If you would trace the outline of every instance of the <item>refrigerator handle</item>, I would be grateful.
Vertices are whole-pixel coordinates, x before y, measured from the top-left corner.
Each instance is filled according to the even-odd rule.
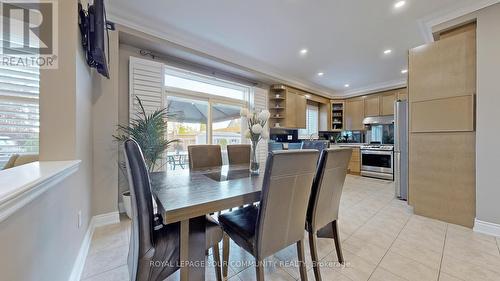
[[[398,101],[397,100],[394,104],[394,112],[395,116],[394,121],[394,150],[399,152],[400,150],[400,135],[399,131],[400,125],[400,114],[399,112],[400,108],[399,106],[400,102]]]

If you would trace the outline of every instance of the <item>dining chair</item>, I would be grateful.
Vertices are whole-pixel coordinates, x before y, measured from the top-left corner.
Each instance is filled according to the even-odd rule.
[[[251,145],[249,144],[236,144],[234,145],[227,145],[228,160],[229,164],[229,165],[246,164],[250,165]]]
[[[301,149],[315,149],[321,151],[329,147],[329,141],[325,140],[306,140],[302,141]]]
[[[264,266],[263,262],[265,258],[291,245],[296,244],[298,255],[301,280],[307,280],[307,276],[304,255],[304,227],[306,219],[307,208],[319,153],[315,150],[297,150],[295,151],[277,151],[269,153],[264,174],[261,197],[259,206],[251,205],[219,216],[219,222],[224,231],[223,246],[223,277],[227,277],[227,265],[229,254],[229,238],[252,255],[255,259],[257,281],[264,281]]]
[[[153,201],[149,176],[142,152],[138,144],[131,139],[124,142],[125,161],[131,196],[132,218],[131,237],[129,246],[128,261],[130,280],[135,281],[158,281],[163,280],[179,269],[180,261],[180,223],[163,225],[160,215],[154,214]],[[206,249],[213,248],[214,258],[217,264],[215,268],[217,280],[222,281],[219,245],[223,235],[222,231],[215,220],[206,215]]]
[[[296,150],[301,149],[302,143],[288,143],[288,150]]]
[[[274,142],[269,142],[268,145],[268,150],[269,152],[283,150],[283,145],[282,143]]]
[[[8,162],[4,165],[3,170],[8,169],[19,166],[38,161],[39,159],[39,155],[37,154],[23,154],[25,155],[14,154],[9,158]]]
[[[191,170],[201,169],[211,167],[222,166],[222,160],[221,149],[220,145],[188,145],[188,150],[189,166]]]
[[[320,268],[318,264],[319,260],[317,249],[317,237],[324,238],[333,238],[335,245],[337,256],[340,263],[344,263],[339,232],[338,218],[340,201],[348,166],[352,153],[352,149],[348,148],[342,148],[340,149],[324,149],[321,153],[313,183],[307,214],[307,218],[306,229],[309,234],[309,242],[315,277],[316,281],[320,281],[321,277]]]

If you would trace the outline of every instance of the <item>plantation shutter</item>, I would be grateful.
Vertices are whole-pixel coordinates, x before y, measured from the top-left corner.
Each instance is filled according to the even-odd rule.
[[[254,110],[258,111],[266,109],[268,109],[268,90],[266,89],[259,88],[255,87],[254,89],[253,100],[253,106]],[[268,152],[268,140],[261,140],[258,145],[257,148],[258,157],[259,161],[263,163],[266,161]],[[269,127],[267,124],[264,129],[268,131],[269,131]]]
[[[156,110],[165,107],[163,93],[164,95],[164,64],[162,63],[142,59],[134,57],[130,57],[129,78],[130,87],[129,94],[129,115],[131,121],[141,109],[137,100],[137,96],[141,101],[147,114],[150,114]]]
[[[39,154],[39,67],[10,66],[7,64],[0,64],[0,168],[1,170],[13,154]],[[3,53],[3,48],[0,52]]]

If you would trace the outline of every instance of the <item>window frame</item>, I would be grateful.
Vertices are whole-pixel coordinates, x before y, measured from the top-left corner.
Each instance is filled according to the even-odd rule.
[[[163,99],[168,103],[168,97],[171,96],[188,99],[190,99],[207,102],[208,103],[207,122],[207,144],[212,144],[213,140],[213,136],[212,125],[213,122],[212,117],[212,108],[213,104],[219,104],[235,106],[239,106],[243,107],[248,108],[249,102],[250,101],[246,101],[237,99],[233,99],[206,93],[193,91],[184,89],[167,86],[165,86]],[[245,138],[242,135],[242,143]],[[242,122],[242,127],[244,124]]]
[[[306,107],[306,128],[304,129],[299,129],[298,132],[298,138],[301,139],[310,139],[312,135],[313,138],[319,138],[319,134],[320,112],[319,105],[307,104]],[[309,130],[310,130],[310,123],[309,112],[311,107],[314,107],[316,112],[317,112],[316,125],[316,131],[311,133]],[[302,134],[300,133],[304,131],[307,131],[307,135]]]

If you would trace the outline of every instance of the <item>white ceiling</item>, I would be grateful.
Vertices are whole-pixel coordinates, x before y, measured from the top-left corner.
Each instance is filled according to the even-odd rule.
[[[298,86],[336,95],[348,95],[365,90],[370,90],[405,83],[407,77],[400,72],[407,67],[407,49],[426,43],[426,38],[422,28],[424,22],[476,5],[482,0],[406,0],[406,5],[398,10],[393,7],[396,0],[217,0],[213,1],[199,0],[179,0],[175,1],[157,0],[109,0],[108,11],[112,20],[163,38],[204,53],[290,82]],[[310,52],[305,56],[301,56],[298,51],[305,47]],[[394,50],[390,55],[383,55],[385,48]],[[317,72],[325,72],[324,76],[318,77]],[[343,87],[347,82],[351,88]]]

